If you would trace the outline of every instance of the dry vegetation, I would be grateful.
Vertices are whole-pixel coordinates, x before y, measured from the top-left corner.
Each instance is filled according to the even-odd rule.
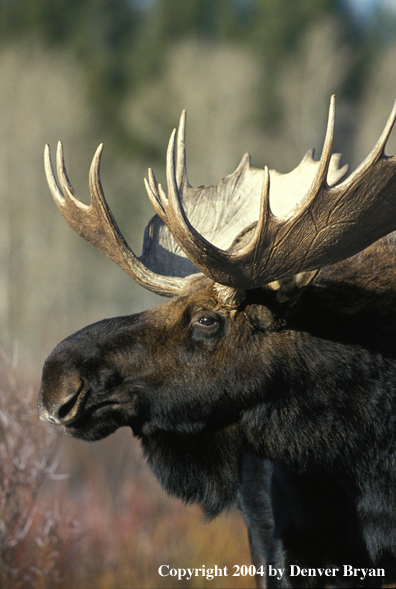
[[[17,383],[15,362],[1,349],[0,384],[0,586],[4,589],[46,588],[103,589],[174,587],[175,581],[173,577],[160,578],[157,567],[165,563],[175,568],[228,567],[229,577],[207,580],[197,577],[188,582],[177,582],[177,587],[252,587],[251,578],[231,577],[234,564],[250,564],[245,527],[238,512],[234,510],[210,523],[205,523],[198,508],[185,506],[164,494],[144,463],[138,445],[127,430],[118,432],[108,439],[93,445],[55,436],[51,428],[39,423],[35,407],[37,388]]]
[[[0,485],[0,586],[5,588],[34,587],[46,586],[46,582],[59,580],[56,564],[59,552],[60,540],[58,530],[60,522],[46,505],[37,500],[45,477],[53,473],[54,439],[53,433],[38,426],[36,412],[33,408],[33,391],[31,387],[26,390],[19,387],[15,379],[13,361],[0,349],[0,462],[1,466]]]

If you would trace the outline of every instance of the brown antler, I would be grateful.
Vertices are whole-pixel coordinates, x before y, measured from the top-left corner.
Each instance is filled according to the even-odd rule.
[[[102,144],[98,148],[92,161],[89,178],[91,202],[89,206],[81,202],[77,197],[68,179],[65,168],[62,145],[59,141],[57,153],[57,172],[61,189],[59,188],[54,176],[51,162],[49,146],[45,148],[44,162],[48,185],[57,206],[64,219],[73,230],[88,241],[114,261],[130,276],[147,289],[161,295],[170,296],[178,294],[185,285],[185,280],[177,277],[162,276],[151,271],[138,259],[130,248],[119,230],[105,199],[99,176],[99,169],[102,150]]]
[[[97,150],[90,171],[91,206],[78,201],[66,174],[61,143],[58,148],[57,167],[61,190],[57,185],[52,168],[48,146],[45,153],[45,168],[50,189],[60,212],[72,228],[118,264],[141,285],[159,294],[172,297],[183,289],[186,277],[195,271],[194,265],[218,284],[229,288],[226,299],[239,299],[233,292],[249,289],[345,259],[396,228],[396,208],[393,198],[396,188],[396,156],[389,158],[384,155],[385,146],[396,117],[396,103],[378,143],[367,158],[347,180],[337,184],[347,171],[347,166],[338,169],[340,154],[331,154],[334,130],[335,101],[332,97],[323,152],[319,162],[313,161],[313,151],[308,152],[297,168],[288,174],[252,168],[246,153],[236,171],[222,180],[218,186],[192,188],[187,181],[185,149],[185,111],[182,115],[177,136],[177,158],[175,162],[176,133],[172,132],[167,155],[167,178],[169,199],[150,170],[146,189],[158,215],[151,220],[146,230],[143,255],[139,258],[132,252],[119,230],[104,197],[99,176],[99,166],[102,147]],[[257,204],[261,191],[261,205]]]
[[[177,182],[182,176],[186,177],[184,147],[178,150],[177,159],[175,163],[175,131],[171,134],[167,155],[167,171],[168,197],[150,169],[146,188],[157,214],[161,217],[180,246],[198,269],[218,283],[239,290],[254,288],[303,271],[316,269],[342,260],[358,252],[396,228],[396,156],[387,158],[384,154],[385,146],[396,118],[396,101],[380,139],[368,157],[347,180],[333,187],[328,186],[327,178],[331,157],[334,132],[335,100],[334,95],[331,100],[327,130],[322,155],[312,184],[305,196],[286,219],[275,217],[271,210],[269,192],[269,172],[265,169],[262,191],[259,220],[250,242],[238,251],[229,252],[216,247],[202,236],[190,223],[184,211]],[[184,122],[182,118],[179,135],[184,136]]]

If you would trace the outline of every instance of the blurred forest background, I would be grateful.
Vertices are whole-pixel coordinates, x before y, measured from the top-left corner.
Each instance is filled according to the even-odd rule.
[[[173,582],[158,576],[157,567],[165,563],[175,567],[249,564],[246,534],[237,512],[204,526],[197,510],[166,497],[147,470],[130,432],[122,431],[92,446],[55,436],[48,428],[37,423],[35,404],[42,362],[57,342],[75,330],[104,317],[133,313],[162,302],[135,284],[118,267],[76,235],[65,224],[52,201],[43,173],[43,147],[48,142],[54,154],[58,139],[64,142],[66,164],[71,181],[79,196],[88,203],[88,169],[97,144],[104,142],[101,176],[107,198],[123,233],[136,253],[140,254],[144,227],[153,213],[142,183],[149,165],[163,182],[167,141],[184,107],[188,110],[187,146],[190,183],[194,185],[215,183],[234,170],[247,150],[255,167],[269,166],[287,173],[312,146],[321,151],[331,93],[337,93],[336,149],[353,169],[368,153],[378,138],[396,97],[396,0],[0,0],[0,344],[2,348],[0,382],[0,521],[0,586],[5,587],[167,587]],[[211,587],[252,587],[249,579],[229,577],[206,582]],[[396,153],[395,132],[387,152]]]

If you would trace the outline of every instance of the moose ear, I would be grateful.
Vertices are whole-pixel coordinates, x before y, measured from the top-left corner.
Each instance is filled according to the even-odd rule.
[[[319,272],[318,270],[304,272],[269,283],[263,288],[267,288],[276,292],[276,296],[278,303],[282,304],[288,302],[293,302],[311,283],[315,279]]]

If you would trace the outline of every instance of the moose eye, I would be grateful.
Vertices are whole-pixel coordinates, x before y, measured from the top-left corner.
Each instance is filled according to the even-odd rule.
[[[207,327],[209,327],[213,326],[216,322],[216,321],[214,318],[207,315],[202,315],[204,316],[199,317],[197,321],[200,325]]]
[[[207,329],[214,329],[219,323],[217,317],[209,313],[202,313],[202,312],[193,317],[192,322],[194,324]]]

